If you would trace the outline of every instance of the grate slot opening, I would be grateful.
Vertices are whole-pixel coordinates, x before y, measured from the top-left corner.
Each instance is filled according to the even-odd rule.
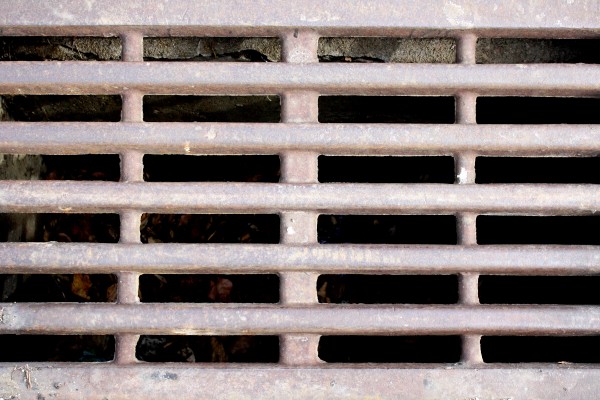
[[[93,122],[113,122],[120,121],[122,101],[120,96],[114,95],[3,95],[6,113],[15,121],[32,122],[49,122],[70,121]]]
[[[549,97],[478,97],[476,107],[477,123],[482,124],[600,124],[600,115],[597,111],[600,106],[600,98]]]
[[[367,183],[442,183],[453,184],[455,179],[454,168],[454,158],[446,156],[421,156],[415,157],[383,156],[379,157],[361,156],[319,156],[318,161],[319,182],[325,183],[336,182]]]
[[[280,219],[278,215],[262,214],[143,214],[141,221],[141,243],[279,243],[280,233]]]
[[[0,362],[107,362],[114,360],[115,348],[114,336],[102,335],[16,335],[6,334],[0,336],[3,348],[0,354]]]
[[[413,96],[321,96],[318,101],[319,113],[319,122],[324,123],[433,123],[450,124],[455,122],[455,106],[453,97]]]
[[[535,63],[579,63],[596,64],[600,63],[600,56],[597,49],[600,48],[600,40],[596,39],[548,39],[514,38],[479,38],[476,47],[476,63],[481,64],[512,64]]]
[[[20,36],[16,37],[0,37],[0,61],[100,61],[121,60],[122,47],[120,38],[116,37],[64,37],[60,36],[48,37],[31,36],[23,37]]]
[[[179,336],[171,335],[167,336],[141,335],[136,348],[136,356],[138,360],[149,362],[208,362],[231,363],[277,363],[279,359],[279,336]]]
[[[152,95],[143,97],[144,121],[151,122],[266,122],[276,123],[280,121],[281,108],[279,96],[275,95],[261,96],[204,96],[182,95]]]
[[[580,305],[600,305],[600,294],[597,289],[600,285],[600,276],[497,276],[485,275],[479,277],[479,299],[482,304],[557,304]]]
[[[461,340],[459,336],[322,336],[319,341],[318,352],[319,358],[325,362],[334,363],[453,363],[460,361],[461,349]]]
[[[478,216],[476,223],[478,244],[545,244],[568,245],[600,245],[600,236],[596,234],[599,218],[595,216]]]
[[[154,37],[145,37],[144,42],[144,61],[208,61],[231,62],[279,62],[281,58],[281,39],[273,37]]]
[[[117,294],[117,276],[112,274],[0,274],[0,288],[3,302],[115,302]]]
[[[319,39],[318,50],[319,62],[342,62],[379,63],[383,62],[398,63],[454,63],[456,58],[456,44],[454,39],[446,38],[402,38],[380,37],[323,37]]]
[[[317,281],[318,297],[319,303],[350,304],[455,304],[458,300],[458,277],[454,275],[433,275],[429,276],[407,275],[373,275],[355,274],[345,275],[320,275]]]
[[[25,213],[12,213],[8,214],[0,214],[0,242],[84,242],[117,243],[119,239],[120,219],[118,214],[73,214],[41,213],[37,214]]]
[[[318,219],[318,242],[323,244],[332,243],[366,243],[389,244],[444,244],[453,245],[457,243],[456,226],[456,218],[452,215],[321,215]]]
[[[536,337],[528,336],[517,337],[505,336],[483,336],[481,340],[481,350],[484,362],[489,363],[531,363],[535,362],[558,363],[600,363],[600,337],[596,336],[563,337],[547,336],[540,336]]]
[[[279,303],[279,276],[272,274],[255,275],[251,274],[239,275],[204,275],[151,274],[140,276],[140,301],[145,302],[165,303],[170,302],[213,303]]]
[[[144,177],[146,181],[155,182],[215,181],[222,182],[279,182],[280,172],[280,160],[278,155],[261,155],[243,156],[239,155],[225,156],[200,156],[178,155],[145,155],[144,160]]]
[[[493,183],[567,183],[590,184],[600,184],[600,176],[596,173],[600,168],[600,157],[581,157],[575,158],[569,157],[477,157],[475,166],[476,170],[476,183],[486,184]]]

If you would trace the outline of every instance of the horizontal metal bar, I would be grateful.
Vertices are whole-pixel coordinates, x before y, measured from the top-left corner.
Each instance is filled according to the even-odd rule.
[[[513,29],[554,29],[566,31],[570,29],[599,29],[600,24],[595,17],[599,10],[598,3],[591,0],[571,3],[557,0],[541,2],[512,1],[495,3],[481,1],[455,0],[449,3],[442,3],[432,0],[418,2],[386,0],[348,4],[338,1],[305,0],[300,3],[252,3],[227,0],[215,2],[156,1],[136,0],[126,5],[108,0],[97,0],[82,7],[78,1],[63,1],[59,9],[30,0],[20,0],[10,7],[0,17],[0,23],[7,32],[24,32],[39,31],[49,27],[61,28],[67,32],[73,32],[75,26],[79,29],[94,28],[102,32],[114,32],[115,28],[148,30],[153,29],[163,32],[178,32],[176,27],[190,27],[182,33],[193,31],[193,27],[212,28],[218,32],[230,32],[235,28],[254,27],[253,32],[272,32],[274,28],[284,27],[358,30],[360,32],[401,27],[410,32],[414,29],[425,28],[436,30],[448,30],[480,28],[508,30]]]
[[[404,94],[453,95],[463,91],[472,91],[482,95],[568,95],[575,96],[596,95],[600,89],[600,66],[581,64],[525,64],[521,65],[409,64],[315,63],[305,64],[276,63],[162,62],[110,62],[94,63],[45,61],[41,62],[0,62],[0,94],[118,94],[127,89],[138,90],[148,94],[276,94],[291,90],[312,90],[321,94],[396,95]]]
[[[4,398],[33,399],[58,397],[96,399],[111,398],[133,398],[158,399],[171,398],[175,392],[178,399],[218,398],[245,399],[254,400],[259,392],[261,398],[315,399],[322,398],[351,399],[364,398],[421,400],[429,399],[595,399],[600,388],[600,369],[573,365],[524,364],[503,366],[493,365],[472,367],[465,365],[398,366],[387,364],[379,366],[333,365],[324,364],[317,367],[285,367],[261,365],[175,364],[143,364],[124,366],[94,363],[84,364],[60,363],[13,363],[0,365],[0,393]]]
[[[153,303],[131,304],[1,303],[2,319],[0,334],[47,334],[87,333],[92,334],[148,334],[221,335],[244,334],[272,335],[294,333],[342,335],[347,334],[438,334],[442,335],[463,334],[494,334],[585,335],[600,334],[600,306],[538,306],[446,305],[434,306],[380,305],[376,306],[356,305],[333,305],[299,306],[224,304],[175,304]]]
[[[309,124],[237,123],[53,123],[2,122],[0,133],[0,153],[35,154],[54,154],[119,153],[129,149],[149,154],[274,154],[291,150],[313,151],[323,154],[363,154],[367,155],[404,154],[453,154],[457,152],[475,152],[481,155],[503,154],[540,155],[594,155],[600,152],[600,125],[471,125],[463,124],[449,125],[419,124]]]
[[[169,213],[193,212],[214,213],[276,213],[287,211],[313,210],[322,213],[420,213],[427,214],[463,212],[491,213],[556,214],[592,214],[600,210],[600,185],[533,184],[529,185],[375,184],[308,184],[276,183],[193,183],[111,182],[35,181],[0,181],[0,212],[50,212],[63,213],[86,212],[116,212],[120,210],[134,210]]]
[[[95,244],[50,242],[46,243],[0,243],[0,273],[113,273],[118,270],[145,273],[274,273],[285,271],[296,271],[328,273],[353,273],[376,274],[403,273],[408,274],[452,274],[462,272],[521,275],[590,275],[600,273],[600,248],[593,246],[412,246],[382,245],[320,245],[218,244]]]

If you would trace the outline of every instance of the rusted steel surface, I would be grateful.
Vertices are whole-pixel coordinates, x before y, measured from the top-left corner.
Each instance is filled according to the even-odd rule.
[[[0,18],[0,23],[6,32],[13,33],[60,31],[82,34],[90,31],[113,32],[137,30],[148,32],[179,34],[189,34],[194,32],[230,34],[232,28],[242,32],[270,33],[279,32],[284,28],[311,28],[323,33],[333,31],[349,32],[355,35],[361,35],[370,32],[392,34],[399,32],[406,34],[426,30],[438,35],[447,30],[492,30],[506,34],[514,30],[541,35],[548,29],[560,30],[567,34],[576,29],[585,31],[600,28],[597,16],[599,9],[598,2],[591,0],[568,2],[558,0],[525,2],[516,0],[490,3],[484,0],[458,0],[443,2],[429,0],[416,3],[405,1],[387,0],[346,4],[334,1],[305,0],[301,2],[252,3],[229,0],[213,3],[138,0],[126,5],[107,0],[97,0],[84,6],[74,0],[62,1],[58,8],[48,4],[40,4],[34,0],[21,0],[12,5]]]
[[[269,183],[167,183],[139,182],[116,183],[110,182],[29,181],[6,181],[1,183],[0,202],[0,212],[115,212],[119,210],[143,210],[147,212],[179,213],[184,212],[213,213],[277,213],[284,211],[346,212],[350,214],[383,212],[436,214],[457,212],[547,214],[592,214],[600,208],[600,189],[597,185],[561,184],[478,185],[420,184],[378,184],[375,192],[371,184],[301,184]]]
[[[0,62],[0,92],[8,94],[119,94],[126,90],[137,90],[147,94],[240,94],[271,95],[291,90],[309,90],[325,95],[455,95],[462,91],[475,91],[480,95],[562,95],[579,96],[596,94],[600,89],[600,66],[584,64],[559,65],[555,64],[532,64],[510,65],[498,64],[476,65],[454,64],[443,65],[439,64],[283,63],[266,63],[120,62],[100,62],[96,63],[68,62],[18,62]]]
[[[524,399],[533,400],[560,399],[594,399],[597,395],[597,383],[600,378],[600,370],[586,366],[562,365],[552,366],[535,364],[498,366],[439,365],[413,366],[391,364],[384,367],[351,365],[333,367],[323,364],[317,367],[278,367],[262,365],[225,366],[200,364],[195,366],[168,364],[117,366],[109,364],[102,365],[25,363],[19,364],[0,364],[0,395],[19,393],[20,399],[59,398],[80,398],[83,392],[86,399],[123,398],[163,399],[172,397],[175,392],[179,399],[215,398],[226,399],[286,398],[293,399],[315,399],[400,398],[410,400],[437,399]]]
[[[293,150],[312,151],[320,154],[361,155],[388,155],[427,154],[446,155],[458,152],[475,152],[479,155],[519,154],[524,155],[566,155],[597,154],[600,150],[600,126],[586,125],[488,125],[461,124],[449,125],[425,124],[333,124],[219,123],[55,123],[3,122],[0,132],[0,153],[57,154],[95,154],[118,153],[128,149],[150,154],[272,154]]]
[[[104,334],[124,333],[141,334],[235,335],[241,332],[245,334],[284,334],[288,333],[341,335],[346,334],[450,335],[475,333],[479,334],[584,335],[596,334],[600,329],[600,309],[596,306],[564,306],[438,305],[346,305],[340,304],[288,305],[206,304],[167,304],[161,303],[119,304],[17,303],[2,305],[2,322],[0,326],[0,333],[57,334],[77,333]]]
[[[0,252],[3,271],[7,273],[108,273],[118,270],[148,273],[240,273],[248,272],[269,273],[284,271],[331,273],[363,273],[368,274],[387,273],[450,274],[462,272],[519,275],[590,275],[600,273],[600,250],[595,246],[421,246],[379,245],[296,245],[248,244],[124,244],[116,246],[111,244],[51,243],[0,243]]]
[[[479,95],[596,96],[600,88],[599,65],[474,65],[477,36],[564,38],[598,37],[598,1],[486,1],[358,2],[340,7],[339,2],[310,0],[295,3],[237,2],[136,1],[121,5],[109,0],[47,4],[25,0],[14,3],[0,15],[2,35],[120,35],[123,47],[122,62],[0,62],[0,94],[120,94],[123,100],[122,123],[0,123],[0,153],[72,154],[117,152],[121,157],[121,182],[0,182],[0,212],[113,212],[121,215],[120,244],[0,244],[0,271],[4,273],[117,273],[120,282],[117,304],[0,304],[0,333],[103,333],[117,335],[115,362],[104,364],[0,364],[0,397],[5,398],[166,398],[247,398],[251,397],[342,398],[596,398],[600,383],[598,366],[542,365],[484,365],[479,342],[481,334],[600,334],[600,308],[596,306],[479,306],[477,282],[479,273],[527,275],[586,275],[600,272],[600,250],[592,246],[477,246],[475,220],[478,214],[589,215],[600,209],[600,189],[593,185],[475,185],[475,158],[479,155],[597,155],[600,145],[598,128],[590,125],[476,126],[476,100]],[[315,284],[318,273],[350,273],[386,273],[459,274],[459,304],[448,306],[376,306],[316,304]],[[281,274],[281,305],[138,304],[138,273],[265,272]],[[281,216],[281,245],[139,244],[139,220],[142,212],[275,213]],[[279,366],[193,366],[137,363],[135,353],[137,334],[281,334]],[[316,228],[318,213],[456,214],[458,246],[317,245]],[[462,363],[451,365],[334,366],[318,361],[319,334],[360,334],[456,334],[462,336]],[[456,125],[420,125],[318,124],[318,94],[384,95],[446,95],[456,97]],[[457,185],[415,184],[317,184],[318,154],[369,155],[447,154],[456,157]],[[143,154],[157,154],[280,154],[282,169],[282,184],[143,183]],[[143,123],[143,95],[168,94],[278,94],[282,102],[281,124]],[[319,64],[316,53],[319,36],[380,36],[456,38],[457,64]],[[143,62],[143,36],[278,36],[282,42],[282,63],[189,63]]]

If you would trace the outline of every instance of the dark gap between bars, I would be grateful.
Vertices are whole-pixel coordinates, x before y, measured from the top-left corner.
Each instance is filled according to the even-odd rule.
[[[122,47],[120,38],[116,37],[87,37],[45,36],[6,36],[0,38],[0,61],[112,61],[121,60]]]
[[[460,361],[461,353],[461,336],[322,336],[319,342],[318,351],[319,359],[329,363],[455,363]]]
[[[600,124],[600,114],[598,110],[600,106],[600,98],[551,97],[478,97],[476,107],[477,123],[482,124]]]
[[[453,184],[455,179],[454,164],[454,158],[449,156],[420,156],[416,157],[396,156],[383,156],[379,157],[363,156],[319,156],[318,161],[319,182],[325,183],[336,182],[367,183],[442,183]]]
[[[140,298],[141,302],[165,303],[170,302],[206,303],[279,303],[279,276],[272,274],[217,275],[201,274],[146,274],[140,276],[139,284]]]
[[[161,336],[141,335],[136,348],[136,356],[138,360],[148,362],[205,362],[228,363],[277,363],[279,359],[279,336],[203,336],[181,335],[169,335]]]
[[[279,95],[259,96],[214,96],[176,95],[151,95],[143,97],[143,105],[144,121],[151,122],[267,122],[275,123],[280,121],[281,107]]]
[[[145,37],[144,42],[144,61],[186,61],[201,62],[206,61],[229,62],[279,62],[281,58],[281,39],[274,37]]]
[[[454,63],[456,58],[456,41],[451,38],[404,38],[382,37],[321,37],[318,43],[318,57],[320,62],[347,62],[370,63],[380,63],[384,62],[395,63]]]
[[[600,237],[597,233],[600,220],[598,216],[478,216],[476,221],[477,237],[477,243],[482,245],[497,244],[544,244],[567,245],[600,245]]]
[[[570,157],[477,157],[475,166],[476,170],[476,183],[484,184],[495,183],[555,183],[600,184],[600,157],[580,157],[576,158]]]
[[[0,336],[0,343],[2,343],[2,351],[0,351],[0,362],[107,362],[114,360],[115,348],[115,341],[113,336],[105,335],[41,335],[21,334],[17,335],[7,334]]]
[[[482,275],[479,279],[479,299],[481,304],[555,304],[578,305],[600,305],[600,276],[504,276]]]
[[[280,235],[280,219],[278,215],[268,214],[143,214],[141,222],[141,243],[279,243]]]
[[[0,274],[0,280],[1,302],[115,302],[117,295],[117,276],[112,274]]]
[[[458,302],[458,277],[454,275],[380,275],[344,274],[342,275],[320,275],[317,281],[317,291],[319,303],[350,304],[454,304]]]
[[[0,214],[0,242],[47,242],[51,241],[62,242],[84,242],[117,243],[119,239],[120,220],[118,214],[76,214],[42,213],[38,214],[26,213],[11,213],[9,214]]]
[[[144,164],[144,180],[152,182],[184,182],[191,181],[242,182],[279,182],[280,174],[280,160],[278,155],[221,155],[217,156],[199,155],[145,155],[143,160]]]
[[[6,108],[6,112],[14,121],[33,122],[58,122],[62,121],[83,122],[115,122],[120,121],[121,115],[122,101],[120,96],[110,95],[2,95]],[[88,134],[93,134],[93,132],[82,132]]]
[[[453,97],[413,96],[321,96],[318,101],[319,113],[319,122],[324,123],[427,123],[450,124],[455,123],[455,101]]]
[[[513,64],[536,63],[579,63],[596,64],[600,63],[600,56],[598,52],[600,45],[600,40],[596,39],[543,39],[521,38],[478,38],[476,49],[476,63],[481,64]]]
[[[388,244],[443,244],[452,245],[457,244],[456,223],[456,217],[452,215],[320,215],[318,219],[318,240],[320,244],[335,243],[365,243]]]
[[[482,336],[481,341],[481,349],[484,362],[489,363],[600,363],[600,336],[577,336],[573,337],[557,336]]]

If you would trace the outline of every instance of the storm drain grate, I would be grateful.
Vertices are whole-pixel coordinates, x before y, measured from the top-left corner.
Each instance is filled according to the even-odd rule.
[[[0,210],[3,220],[13,214],[66,214],[84,215],[119,215],[101,241],[85,235],[48,236],[46,242],[0,244],[1,274],[38,274],[53,283],[52,274],[70,274],[56,285],[80,286],[104,275],[106,296],[88,296],[88,302],[1,303],[0,332],[11,348],[33,342],[28,351],[10,351],[0,361],[0,398],[146,398],[251,397],[520,398],[526,386],[528,398],[590,398],[598,391],[600,357],[596,350],[600,341],[600,311],[594,296],[525,296],[502,296],[498,292],[524,289],[521,277],[552,292],[571,282],[584,290],[594,290],[580,278],[600,272],[597,234],[581,234],[597,223],[593,216],[600,207],[600,191],[589,171],[600,149],[597,111],[600,75],[597,59],[597,11],[584,4],[524,5],[517,1],[495,6],[474,2],[402,4],[388,0],[367,6],[306,1],[285,5],[160,2],[147,9],[142,2],[122,6],[107,0],[90,4],[90,10],[19,2],[0,17],[0,33],[10,39],[35,36],[35,47],[51,43],[50,60],[57,48],[72,61],[0,61],[0,95],[18,106],[21,118],[0,122],[0,154],[50,155],[58,166],[71,155],[120,155],[120,173],[71,175],[59,171],[48,181],[0,180]],[[107,54],[109,61],[81,62],[86,55],[74,40],[45,41],[44,36],[109,38],[120,41],[122,56]],[[36,351],[76,338],[105,344],[107,354],[82,354],[75,344],[65,344],[70,351],[34,363]],[[424,54],[345,55],[344,48],[366,38],[369,46],[416,45]],[[241,228],[229,236],[195,235],[193,240],[179,239],[166,222],[185,226],[231,224]],[[540,171],[521,177],[494,176],[497,168],[535,168],[535,161],[562,158],[556,179]],[[227,50],[226,41],[190,37],[270,38],[264,52]],[[244,275],[253,276],[245,285],[266,288],[227,304],[229,285]],[[50,121],[43,112],[48,96],[69,103],[75,111]],[[573,234],[510,237],[519,223],[543,230],[572,229]],[[235,113],[198,114],[204,101],[235,105]],[[90,96],[106,107],[102,116],[88,116],[77,101]],[[495,63],[510,46],[527,55],[515,64]],[[160,172],[160,162],[183,164],[186,178]],[[179,36],[190,53],[181,57],[168,51]],[[174,119],[163,105],[176,103],[186,112]],[[193,173],[188,170],[210,168],[213,161],[223,173]],[[30,54],[9,40],[4,43],[13,54]],[[194,292],[195,284],[209,289],[208,300]],[[21,105],[33,101],[43,105],[35,113]],[[164,361],[230,361],[234,363],[168,363]],[[240,175],[222,166],[239,161]],[[540,59],[531,58],[527,46],[537,46]],[[176,342],[194,354],[167,349]],[[159,232],[147,222],[153,220],[165,221]],[[393,171],[404,168],[422,168],[400,176]],[[214,62],[217,48],[229,62]],[[145,348],[166,348],[164,358]],[[205,156],[195,165],[182,156]],[[210,348],[213,358],[195,360]],[[363,294],[385,290],[376,300]],[[158,286],[168,293],[159,298],[153,292]],[[372,169],[394,170],[387,176]]]

